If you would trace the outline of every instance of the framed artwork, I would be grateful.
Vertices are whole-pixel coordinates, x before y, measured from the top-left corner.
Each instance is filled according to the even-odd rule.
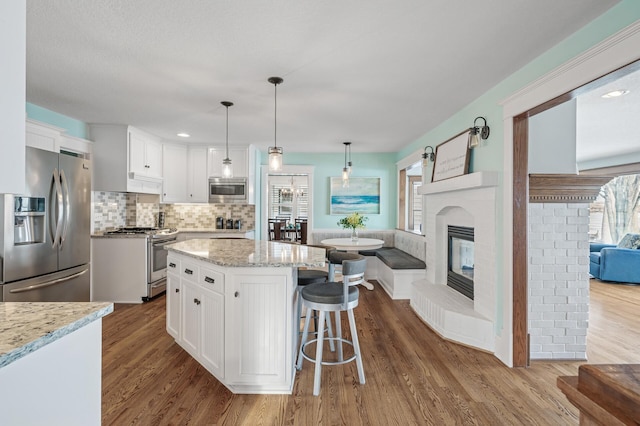
[[[432,174],[432,182],[434,182],[462,175],[467,174],[469,166],[468,129],[446,141],[440,144],[436,148],[436,152],[435,161]]]
[[[380,178],[372,177],[355,177],[349,178],[349,187],[343,187],[341,177],[330,177],[330,214],[335,215],[342,215],[357,212],[361,214],[380,214]]]

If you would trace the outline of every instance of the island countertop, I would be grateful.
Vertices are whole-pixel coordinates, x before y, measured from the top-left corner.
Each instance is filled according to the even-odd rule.
[[[5,366],[46,345],[112,312],[113,304],[109,302],[48,302],[44,303],[32,302],[5,302],[0,304],[0,368]]]
[[[325,265],[325,250],[320,248],[301,245],[258,240],[236,240],[194,239],[164,246],[168,251],[186,255],[199,260],[207,261],[220,266],[235,267],[321,267]]]

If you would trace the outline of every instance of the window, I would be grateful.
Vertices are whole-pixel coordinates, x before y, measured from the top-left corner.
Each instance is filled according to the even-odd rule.
[[[409,232],[422,233],[422,211],[423,199],[422,195],[418,194],[418,189],[422,184],[422,170],[421,163],[419,162],[399,171],[399,222],[398,227]]]
[[[296,218],[308,217],[309,207],[309,195],[308,176],[285,175],[269,176],[269,194],[268,217],[273,218],[285,218],[292,221]]]

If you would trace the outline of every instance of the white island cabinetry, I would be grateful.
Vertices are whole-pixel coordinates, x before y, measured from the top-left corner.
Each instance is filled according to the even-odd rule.
[[[169,293],[179,289],[179,298],[172,293],[167,297],[167,330],[179,344],[234,393],[269,393],[290,394],[293,387],[295,355],[297,339],[297,310],[295,292],[297,266],[324,266],[324,250],[314,248],[262,241],[238,240],[231,245],[223,240],[200,239],[181,242],[169,246],[168,264],[179,265],[180,275],[169,273]],[[179,333],[175,336],[173,331],[179,322]],[[175,317],[178,311],[180,316],[179,321]],[[180,283],[171,282],[179,279]]]

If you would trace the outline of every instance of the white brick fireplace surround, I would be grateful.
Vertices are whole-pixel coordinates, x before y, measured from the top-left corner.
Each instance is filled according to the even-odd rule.
[[[425,197],[425,210],[424,219],[426,246],[426,279],[414,282],[410,304],[417,314],[434,330],[447,339],[494,353],[496,333],[494,324],[498,314],[496,304],[497,291],[496,284],[496,194],[499,174],[492,172],[478,172],[424,185],[418,190]],[[474,301],[447,286],[448,225],[474,227]]]

